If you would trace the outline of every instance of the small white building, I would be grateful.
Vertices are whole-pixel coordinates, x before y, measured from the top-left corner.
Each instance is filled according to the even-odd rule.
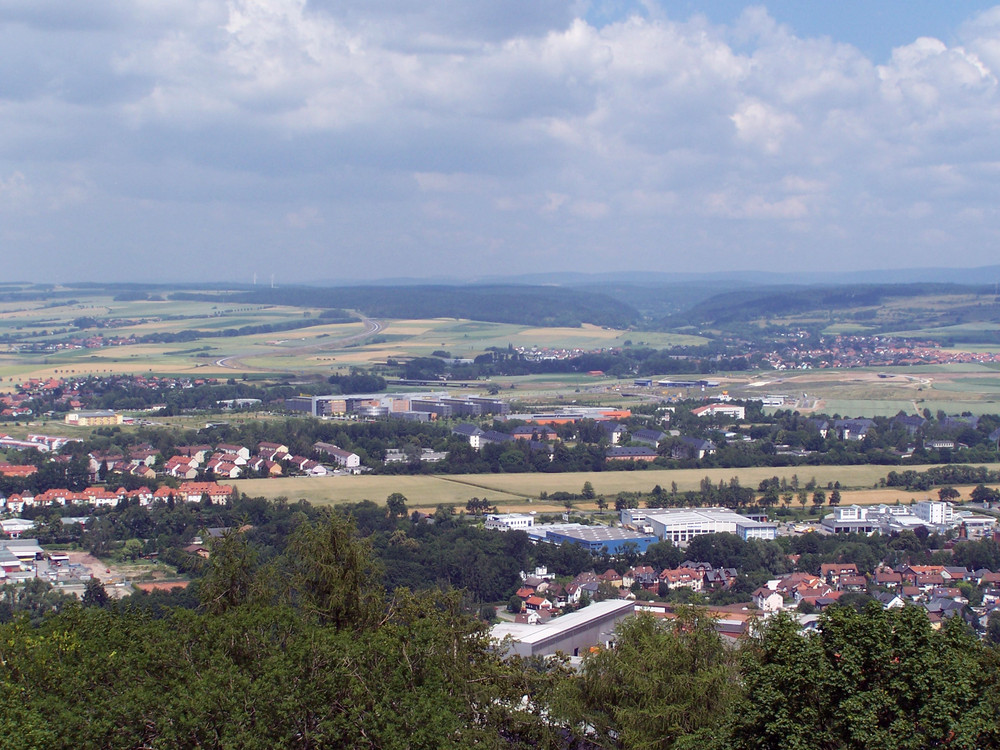
[[[726,416],[737,420],[741,420],[745,419],[745,407],[738,405],[718,403],[712,403],[691,410],[692,414],[701,417]]]
[[[534,526],[534,516],[526,514],[490,514],[486,516],[485,524],[485,528],[499,531],[522,530],[528,530]]]
[[[324,453],[329,456],[339,465],[349,469],[356,469],[360,467],[361,460],[359,455],[342,449],[335,445],[323,442],[318,442],[313,445],[314,450]]]

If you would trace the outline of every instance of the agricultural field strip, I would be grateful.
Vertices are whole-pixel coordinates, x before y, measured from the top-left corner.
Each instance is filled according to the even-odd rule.
[[[232,482],[240,491],[252,496],[276,497],[284,496],[293,501],[305,499],[318,504],[334,504],[369,499],[380,503],[393,491],[402,492],[414,506],[432,506],[438,503],[463,503],[480,492],[499,493],[501,502],[523,502],[528,498],[537,498],[542,491],[579,493],[585,481],[589,481],[598,494],[613,496],[620,492],[649,492],[656,485],[669,492],[674,481],[680,491],[698,490],[702,478],[709,477],[714,484],[737,477],[742,484],[756,489],[761,480],[776,476],[790,480],[796,474],[802,487],[814,477],[819,488],[825,489],[828,483],[839,481],[845,493],[845,503],[850,503],[846,491],[870,491],[890,471],[900,471],[901,467],[875,465],[845,466],[758,467],[737,469],[718,469],[646,470],[630,472],[577,472],[558,474],[451,475],[320,477],[249,480]],[[931,465],[915,465],[901,468],[924,471]],[[921,497],[937,496],[935,492],[916,493]],[[899,496],[910,496],[904,489],[898,489]]]

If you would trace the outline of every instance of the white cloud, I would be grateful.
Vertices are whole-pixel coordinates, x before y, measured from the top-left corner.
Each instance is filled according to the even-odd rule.
[[[182,245],[201,258],[201,248],[236,247],[251,258],[294,235],[287,261],[304,268],[321,257],[329,237],[403,273],[420,273],[431,257],[472,269],[467,242],[529,265],[538,256],[557,267],[564,248],[578,270],[599,269],[610,250],[621,267],[712,263],[724,256],[736,235],[750,258],[777,257],[812,232],[823,263],[935,263],[954,241],[981,254],[961,257],[970,264],[993,262],[983,238],[996,236],[1000,139],[1000,8],[971,17],[953,42],[925,36],[898,47],[881,66],[835,38],[801,38],[757,6],[726,28],[701,17],[676,19],[669,5],[647,4],[628,15],[555,0],[445,0],[431,4],[400,0],[170,0],[96,0],[64,14],[51,0],[14,1],[0,12],[0,129],[0,188],[10,236],[29,236],[45,212],[51,252],[80,236],[78,206],[85,202],[96,226],[132,226],[153,244],[182,230],[154,228],[188,210],[200,218],[184,225]],[[108,257],[132,251],[128,233],[107,233]],[[674,258],[661,253],[665,233],[677,244]]]

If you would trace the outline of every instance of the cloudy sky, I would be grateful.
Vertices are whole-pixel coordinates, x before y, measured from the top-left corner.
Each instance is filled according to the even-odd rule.
[[[0,254],[3,279],[148,281],[276,279],[283,282],[394,277],[476,277],[545,271],[841,270],[949,265],[968,267],[1000,262],[1000,6],[956,0],[840,0],[836,3],[622,0],[0,0]]]

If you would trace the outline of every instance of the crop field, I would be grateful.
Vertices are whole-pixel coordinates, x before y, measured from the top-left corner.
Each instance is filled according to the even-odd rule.
[[[929,492],[909,492],[901,488],[882,488],[878,489],[842,491],[841,505],[873,505],[878,504],[893,505],[897,503],[904,504],[937,497],[935,489]],[[957,485],[953,488],[961,494],[957,502],[969,501],[974,485]],[[996,490],[998,485],[986,485]]]
[[[616,348],[631,345],[658,348],[706,343],[703,337],[659,332],[614,330],[592,325],[547,328],[449,318],[378,321],[381,328],[365,339],[363,323],[326,324],[277,332],[228,337],[208,336],[186,341],[43,351],[14,351],[0,345],[0,377],[8,380],[76,374],[147,373],[231,378],[242,374],[295,373],[320,376],[443,350],[457,358],[473,358],[490,347],[521,347],[559,350]],[[1000,365],[969,363],[924,367],[748,373],[711,375],[722,384],[703,393],[708,398],[725,389],[736,397],[783,393],[795,401],[794,409],[850,415],[891,415],[901,410],[911,413],[924,409],[986,413],[1000,411]],[[211,333],[244,327],[318,321],[319,309],[264,305],[240,306],[219,297],[218,301],[158,300],[117,300],[108,292],[56,288],[49,299],[0,302],[0,337],[6,334],[37,345],[73,338],[160,335],[195,329]],[[659,389],[632,389],[630,379],[598,378],[577,374],[496,377],[502,395],[528,404],[575,403],[629,404],[639,398],[674,396]],[[901,316],[914,304],[925,310],[947,310],[958,305],[980,305],[975,295],[954,295],[910,300],[889,300],[884,315]],[[934,330],[959,333],[1000,330],[998,324],[970,322]],[[830,330],[847,333],[864,328],[866,321],[832,320]],[[73,322],[89,317],[108,324],[104,327],[79,329]],[[979,345],[954,347],[955,351],[986,350]],[[756,380],[761,386],[748,388]]]
[[[453,356],[471,358],[491,347],[522,346],[555,349],[598,349],[624,346],[625,342],[658,347],[705,343],[702,337],[653,332],[619,331],[586,324],[579,328],[550,328],[450,319],[380,320],[382,328],[370,341],[342,341],[365,331],[362,324],[330,324],[270,333],[227,337],[210,336],[179,342],[40,351],[0,352],[0,377],[45,377],[57,374],[153,372],[163,374],[231,375],[240,371],[295,372],[322,374],[385,362],[389,358],[424,356],[443,349]],[[320,310],[283,306],[237,306],[225,301],[150,300],[122,301],[108,295],[73,289],[72,299],[34,300],[0,303],[0,335],[9,334],[36,345],[94,336],[117,337],[175,334],[187,330],[215,332],[243,327],[295,323],[318,314]],[[74,322],[90,317],[105,325],[81,329]]]
[[[596,492],[612,498],[620,491],[649,493],[657,484],[668,492],[675,481],[679,491],[697,490],[703,478],[708,477],[715,484],[737,477],[742,485],[756,488],[761,480],[775,476],[789,480],[796,474],[802,486],[814,478],[820,488],[839,481],[845,492],[844,504],[851,503],[846,492],[852,489],[871,493],[888,472],[899,468],[876,465],[772,468],[654,470],[599,472],[594,473],[450,475],[394,476],[379,475],[237,480],[232,483],[248,496],[286,497],[292,502],[303,499],[320,506],[367,500],[382,504],[391,492],[400,492],[406,496],[410,507],[434,507],[440,503],[464,505],[470,497],[485,497],[499,507],[529,505],[537,510],[539,493],[569,492],[578,494],[588,480]],[[889,490],[893,500],[912,497],[904,491]],[[928,469],[928,465],[914,465],[905,468],[921,471]],[[919,499],[925,499],[929,493],[920,493]]]

